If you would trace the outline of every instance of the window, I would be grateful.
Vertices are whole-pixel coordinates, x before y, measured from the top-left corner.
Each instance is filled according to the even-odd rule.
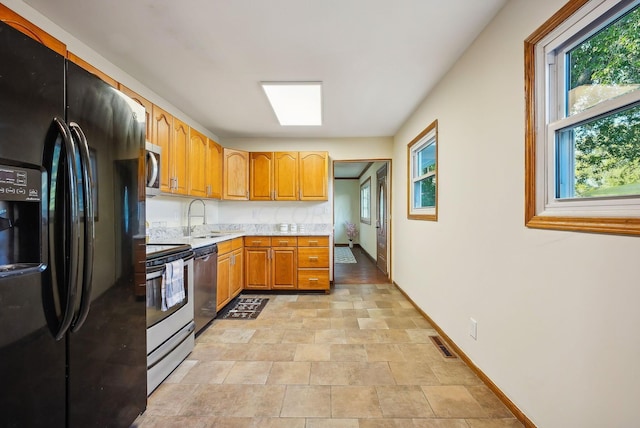
[[[408,219],[437,220],[437,121],[434,121],[417,136],[408,146],[408,172],[409,176],[408,215]]]
[[[640,0],[572,0],[525,41],[525,86],[527,115],[526,138],[526,224],[530,227],[610,233],[640,234]]]
[[[371,179],[369,176],[360,186],[360,219],[361,223],[371,224]]]

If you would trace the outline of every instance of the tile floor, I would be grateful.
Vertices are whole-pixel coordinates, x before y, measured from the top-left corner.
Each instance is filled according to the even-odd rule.
[[[428,337],[437,333],[392,284],[336,285],[330,294],[270,294],[267,306],[256,320],[217,320],[197,338],[194,351],[149,398],[147,410],[133,425],[142,428],[180,427],[287,428],[387,428],[427,427],[448,428],[500,428],[523,427],[510,412],[460,359],[445,359]]]

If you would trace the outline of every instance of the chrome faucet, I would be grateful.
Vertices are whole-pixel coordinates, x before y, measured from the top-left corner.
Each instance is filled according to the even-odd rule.
[[[190,203],[188,207],[188,236],[191,236],[192,232],[191,219],[192,219],[191,210],[192,204],[197,201],[199,201],[203,206],[203,214],[200,216],[193,216],[196,217],[202,217],[203,221],[203,225],[206,224],[206,206],[203,200],[201,199],[195,199],[190,202]]]

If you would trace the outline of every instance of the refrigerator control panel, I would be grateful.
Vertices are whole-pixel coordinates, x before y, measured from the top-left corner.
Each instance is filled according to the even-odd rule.
[[[0,201],[26,201],[37,202],[41,201],[42,175],[39,170],[4,165],[0,164]]]

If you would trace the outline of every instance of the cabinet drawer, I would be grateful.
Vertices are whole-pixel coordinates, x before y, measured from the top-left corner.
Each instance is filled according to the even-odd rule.
[[[244,237],[244,244],[246,248],[246,246],[253,247],[270,247],[271,245],[271,238],[266,236],[248,236]]]
[[[298,241],[296,237],[290,237],[282,236],[284,237],[277,236],[275,236],[271,238],[271,245],[274,247],[286,247],[297,246]]]
[[[329,268],[329,252],[328,248],[298,247],[298,268]]]
[[[298,289],[329,289],[329,269],[298,269]]]
[[[329,243],[329,236],[298,236],[298,246],[303,247],[328,247]]]
[[[231,248],[232,250],[236,250],[243,247],[244,246],[242,237],[238,237],[231,240]]]
[[[232,240],[228,240],[220,242],[217,243],[218,249],[218,253],[219,255],[227,253],[231,251],[232,247]]]

